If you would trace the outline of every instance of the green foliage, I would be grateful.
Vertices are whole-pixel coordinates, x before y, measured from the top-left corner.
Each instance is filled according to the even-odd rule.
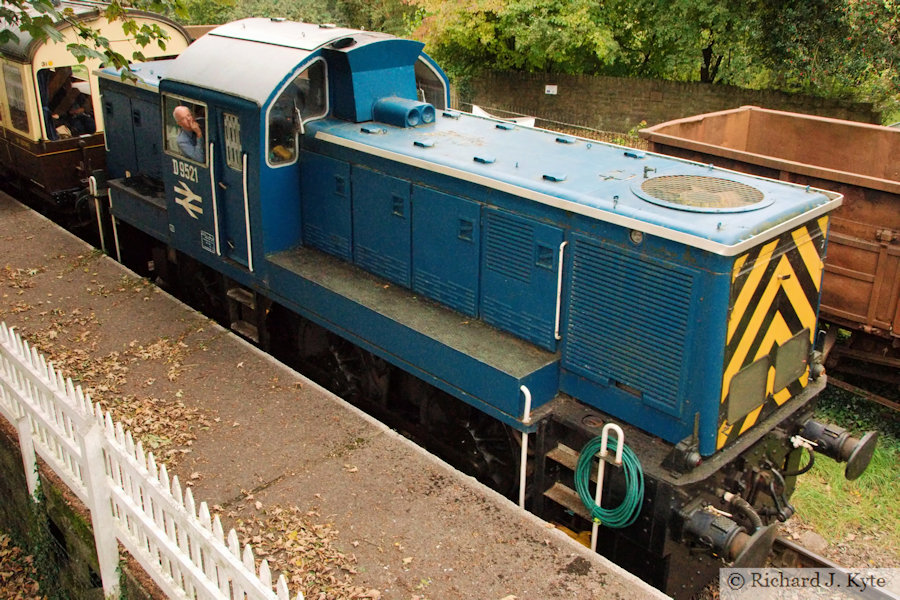
[[[877,429],[880,435],[874,455],[867,469],[857,480],[849,481],[844,478],[845,463],[838,463],[818,454],[813,470],[798,478],[797,488],[791,500],[797,509],[800,519],[810,524],[830,542],[844,541],[850,533],[866,535],[880,533],[879,544],[900,558],[900,503],[896,491],[900,478],[897,471],[897,463],[900,458],[900,421],[892,410],[836,387],[828,386],[820,396],[816,414],[818,420],[837,424],[858,435]]]
[[[42,485],[39,483],[32,502],[29,507],[28,524],[28,551],[34,558],[34,567],[43,597],[53,600],[62,600],[63,596],[60,581],[60,571],[56,548],[56,542],[49,528],[49,517],[46,510],[46,499]]]
[[[742,44],[749,34],[752,12],[746,1],[723,2],[719,0],[678,1],[674,2],[658,0],[618,0],[609,5],[615,16],[615,21],[624,25],[615,31],[616,40],[621,50],[620,59],[615,66],[615,74],[677,80],[698,80],[710,83],[724,79],[722,73],[728,69],[741,70],[746,66],[740,61]]]
[[[233,0],[185,0],[188,15],[185,21],[189,24],[219,24],[250,17],[278,17],[298,21],[316,23],[330,23],[353,28],[377,31],[403,36],[409,32],[409,24],[414,17],[416,8],[403,0],[328,0],[324,2],[320,0],[248,0],[244,2]]]
[[[893,410],[845,390],[829,385],[819,397],[816,413],[818,420],[832,422],[851,431],[857,435],[873,430],[878,430],[880,434],[879,447],[892,446],[895,452],[900,453],[900,419]],[[885,384],[885,390],[875,390],[893,399],[889,384]]]
[[[606,24],[601,5],[587,0],[558,1],[522,0],[447,3],[436,0],[416,0],[422,10],[415,35],[427,42],[430,52],[452,72],[470,73],[485,69],[580,73],[597,71],[614,60],[617,50],[611,27]]]
[[[234,0],[185,0],[187,16],[183,20],[184,23],[190,25],[208,25],[223,24],[229,20],[227,15],[228,11],[238,3]]]
[[[81,62],[90,59],[96,59],[107,65],[127,69],[129,62],[144,59],[143,54],[139,50],[126,57],[111,48],[110,40],[104,37],[88,23],[78,19],[71,7],[60,7],[48,0],[4,0],[0,12],[0,43],[19,41],[18,31],[38,40],[45,39],[60,41],[64,38],[57,27],[62,24],[70,24],[80,42],[67,45],[68,50]],[[155,42],[165,49],[166,33],[156,25],[139,26],[128,16],[126,5],[120,0],[112,0],[108,5],[102,5],[102,16],[111,22],[120,21],[126,35],[134,39],[142,47]],[[128,8],[140,9],[161,14],[185,15],[181,0],[139,0],[128,4]]]
[[[756,14],[759,22],[750,41],[750,49],[767,70],[773,87],[785,90],[837,97],[862,97],[876,103],[883,111],[900,109],[900,77],[897,66],[900,55],[900,7],[898,0],[782,0],[762,4]]]
[[[855,481],[847,481],[844,476],[845,465],[819,456],[812,470],[798,479],[798,485],[791,500],[802,519],[824,535],[829,542],[842,541],[851,533],[861,532],[865,534],[879,532],[887,534],[883,541],[886,548],[900,558],[900,506],[896,492],[898,481],[896,466],[900,453],[895,445],[883,446],[879,445],[866,472]]]
[[[347,26],[374,31],[379,31],[400,36],[406,36],[410,31],[409,25],[415,18],[416,8],[413,4],[404,0],[338,0],[344,15],[344,22]]]
[[[417,8],[411,21],[415,37],[426,42],[428,51],[452,74],[468,74],[488,69],[645,77],[765,88],[873,102],[880,111],[900,115],[900,0],[610,0],[601,4],[579,0],[410,0]]]
[[[333,23],[339,20],[340,13],[336,6],[337,3],[333,0],[323,2],[319,0],[245,0],[241,2],[234,2],[224,12],[224,22],[250,17],[278,17],[290,20],[317,23]]]

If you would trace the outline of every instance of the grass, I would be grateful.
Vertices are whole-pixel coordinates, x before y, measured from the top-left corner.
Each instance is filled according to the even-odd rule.
[[[897,469],[900,456],[900,415],[842,390],[829,387],[821,399],[817,414],[819,420],[835,423],[857,434],[876,429],[880,432],[878,445],[870,465],[860,478],[848,482],[844,477],[845,466],[818,454],[813,470],[798,479],[798,487],[791,499],[803,521],[810,525],[830,543],[877,534],[878,543],[886,551],[900,559],[900,476]]]

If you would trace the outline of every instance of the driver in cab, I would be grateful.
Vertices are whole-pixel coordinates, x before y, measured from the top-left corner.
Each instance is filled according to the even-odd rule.
[[[202,128],[195,118],[190,108],[183,106],[179,106],[174,109],[173,114],[174,119],[181,129],[178,134],[176,141],[179,149],[183,155],[190,159],[200,163],[204,162],[205,157]]]

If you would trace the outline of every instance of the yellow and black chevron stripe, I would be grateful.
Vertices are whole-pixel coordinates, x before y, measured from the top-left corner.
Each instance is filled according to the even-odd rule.
[[[808,331],[810,347],[814,341],[819,294],[824,267],[825,241],[829,217],[824,216],[762,245],[737,258],[733,267],[729,318],[727,331],[717,448],[723,448],[807,386],[809,373],[808,366],[794,365],[802,374],[780,390],[773,389],[775,380],[775,356],[780,347],[804,330]],[[730,402],[747,402],[732,396],[731,384],[735,374],[764,357],[770,357],[764,392],[760,388],[758,397],[764,398],[761,404],[739,412],[743,414],[733,422],[728,421]],[[748,393],[741,388],[733,394]]]

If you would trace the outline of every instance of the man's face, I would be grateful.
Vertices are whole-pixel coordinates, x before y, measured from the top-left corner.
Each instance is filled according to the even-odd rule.
[[[178,111],[176,118],[176,123],[185,130],[189,132],[192,128],[194,123],[194,118],[192,114],[188,109],[183,111]]]

